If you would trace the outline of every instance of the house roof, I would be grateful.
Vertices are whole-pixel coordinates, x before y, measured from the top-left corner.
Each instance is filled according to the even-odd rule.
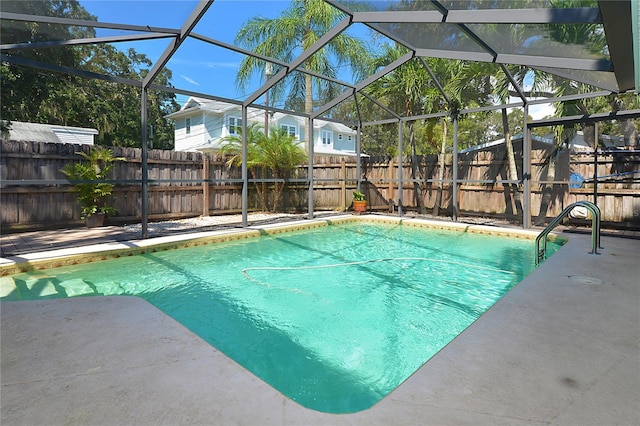
[[[166,115],[165,118],[175,120],[189,115],[196,111],[210,112],[216,114],[224,114],[230,111],[239,111],[242,106],[234,104],[220,101],[194,97],[190,97],[184,104],[179,111]],[[341,123],[328,121],[317,118],[314,122],[314,129],[319,129],[323,127],[330,127],[332,130],[343,133],[356,133],[352,128]],[[286,117],[292,119],[300,126],[304,126],[306,122],[305,118],[295,114],[288,114],[280,112],[274,112],[272,118],[275,121],[279,121]],[[257,108],[248,108],[248,115],[249,119],[259,116],[264,117],[264,110]]]
[[[191,114],[195,111],[204,111],[213,113],[222,114],[230,110],[238,109],[241,108],[237,105],[225,102],[194,97],[190,97],[183,105],[180,110],[166,115],[165,118],[172,119],[174,120]]]
[[[31,123],[11,121],[8,139],[11,140],[40,142],[55,143],[86,143],[79,138],[80,136],[95,135],[99,133],[96,129],[36,123]]]
[[[354,134],[356,132],[352,128],[341,123],[324,121],[325,120],[319,120],[315,119],[314,122],[314,128],[319,129],[325,127],[329,127],[333,130],[342,133],[350,133]]]
[[[583,131],[576,131],[569,139],[567,144],[570,149],[577,151],[591,151],[594,149],[585,141]],[[493,141],[467,148],[459,151],[459,154],[461,154],[485,150],[505,144],[505,139],[501,138]],[[619,146],[624,146],[624,138],[620,136],[613,136],[604,134],[600,134],[599,139],[605,148],[613,148]],[[532,134],[531,136],[532,142],[551,146],[555,143],[555,139],[553,135],[547,135],[543,137]],[[521,142],[523,138],[523,133],[512,136],[512,142]]]
[[[501,138],[493,141],[478,145],[467,148],[459,151],[459,154],[485,150],[505,144],[505,139]],[[532,142],[537,142],[552,145],[554,142],[553,137],[542,137],[532,134],[531,136]],[[512,142],[517,141],[522,141],[523,137],[522,133],[512,136]]]

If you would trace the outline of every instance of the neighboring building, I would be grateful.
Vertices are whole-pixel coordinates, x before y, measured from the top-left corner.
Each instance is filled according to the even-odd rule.
[[[610,149],[621,148],[625,147],[625,140],[623,136],[615,136],[604,134],[599,134],[600,146],[606,149]],[[585,140],[583,131],[578,131],[574,134],[573,134],[569,140],[569,147],[576,151],[593,151],[593,147],[589,146],[589,145]]]
[[[459,154],[463,154],[480,151],[485,151],[496,150],[502,147],[505,143],[505,138],[470,147],[459,151]],[[532,142],[532,149],[545,149],[553,146],[554,141],[553,136],[545,137],[541,137],[532,134],[531,140]],[[523,134],[518,134],[511,137],[511,139],[513,144],[519,148],[516,148],[520,150],[522,149],[521,145],[523,140]]]
[[[576,131],[563,146],[568,148],[575,152],[590,152],[594,149],[586,142],[582,131]],[[625,142],[623,136],[615,136],[599,134],[600,146],[609,149],[624,147]],[[552,147],[555,143],[555,137],[552,135],[546,135],[542,137],[532,134],[531,140],[532,142],[532,149],[547,149]],[[483,144],[470,147],[459,152],[461,154],[478,151],[488,150],[500,147],[506,141],[502,138],[497,140]],[[521,149],[523,136],[521,133],[512,137],[512,142]]]
[[[175,151],[218,151],[224,143],[223,138],[230,135],[239,135],[242,127],[242,120],[241,107],[237,105],[192,97],[186,101],[180,110],[164,117],[175,121]],[[348,126],[338,123],[319,120],[314,120],[314,153],[320,155],[355,155],[355,146],[356,132]],[[306,119],[293,115],[276,112],[269,114],[269,127],[285,128],[296,140],[306,144],[307,131],[306,126]],[[260,123],[264,127],[265,117],[264,110],[249,108],[247,112],[248,121]]]
[[[9,131],[7,136],[2,135],[6,140],[58,143],[79,144],[93,145],[95,135],[98,135],[98,130],[91,128],[84,128],[56,125],[11,121],[9,124]]]

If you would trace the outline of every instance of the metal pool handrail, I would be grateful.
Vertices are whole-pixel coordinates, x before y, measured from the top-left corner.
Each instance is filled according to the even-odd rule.
[[[588,201],[578,201],[567,206],[557,217],[552,220],[538,236],[535,243],[536,257],[536,265],[546,258],[546,244],[548,234],[567,216],[568,216],[575,207],[582,206],[588,209],[592,214],[592,250],[589,254],[599,254],[596,249],[600,248],[600,234],[601,212],[598,206]],[[544,242],[540,250],[540,241]]]

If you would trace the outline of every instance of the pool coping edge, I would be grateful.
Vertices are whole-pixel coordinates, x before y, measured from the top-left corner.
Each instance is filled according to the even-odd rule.
[[[416,227],[491,235],[507,236],[526,239],[534,239],[539,235],[539,231],[452,222],[444,222],[435,220],[378,215],[342,215],[337,217],[306,219],[272,224],[251,226],[240,229],[226,229],[158,237],[147,239],[104,243],[25,254],[0,258],[0,276],[12,275],[34,270],[40,270],[105,260],[127,256],[239,240],[328,226],[335,224],[353,222],[399,224]],[[548,235],[550,240],[565,239],[552,233]]]

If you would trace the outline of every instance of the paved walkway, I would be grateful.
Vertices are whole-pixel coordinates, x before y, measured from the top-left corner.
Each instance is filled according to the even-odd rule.
[[[145,301],[131,297],[100,297],[1,303],[1,329],[0,424],[5,425],[199,424],[312,425],[338,424],[367,425],[409,424],[576,425],[640,425],[640,240],[603,236],[601,256],[589,255],[590,235],[564,234],[570,241],[386,398],[366,411],[339,415],[316,412],[291,401]]]
[[[96,244],[119,241],[136,240],[140,238],[140,232],[126,231],[121,227],[111,226],[92,228],[93,229],[83,228],[52,230],[7,234],[0,236],[0,249],[2,257],[13,256],[29,253],[34,253],[64,248],[77,247]]]
[[[0,236],[0,257],[6,257],[19,255],[27,253],[34,253],[64,248],[79,247],[96,244],[136,240],[141,238],[141,232],[127,227],[111,226],[106,226],[98,228],[80,228],[4,234]],[[155,236],[162,236],[234,228],[241,228],[241,217],[236,215],[227,219],[224,224],[195,227],[188,229],[183,228],[177,229],[164,229],[155,233]],[[640,230],[617,230],[603,229],[602,236],[610,236],[640,239]],[[590,229],[572,227],[568,226],[559,226],[556,230],[573,233],[589,233]],[[249,221],[251,225],[269,224],[286,218],[276,218],[264,220],[257,220]],[[321,217],[326,217],[342,213],[323,213]],[[477,221],[473,223],[483,223]],[[500,226],[505,224],[496,224]]]
[[[35,253],[52,250],[106,243],[138,240],[142,237],[139,224],[134,226],[107,226],[89,229],[84,227],[69,229],[48,230],[16,233],[7,233],[0,235],[0,249],[1,257],[17,256],[27,253]],[[153,223],[149,223],[149,234],[151,238],[197,232],[242,228],[242,220],[241,215],[225,215],[227,216],[209,217],[210,222],[204,220],[195,220],[203,224],[190,226],[187,221],[181,220]],[[301,219],[307,215],[285,215],[249,214],[249,225],[263,225],[292,220]],[[344,213],[328,212],[321,212],[316,216],[321,217],[337,216]]]

